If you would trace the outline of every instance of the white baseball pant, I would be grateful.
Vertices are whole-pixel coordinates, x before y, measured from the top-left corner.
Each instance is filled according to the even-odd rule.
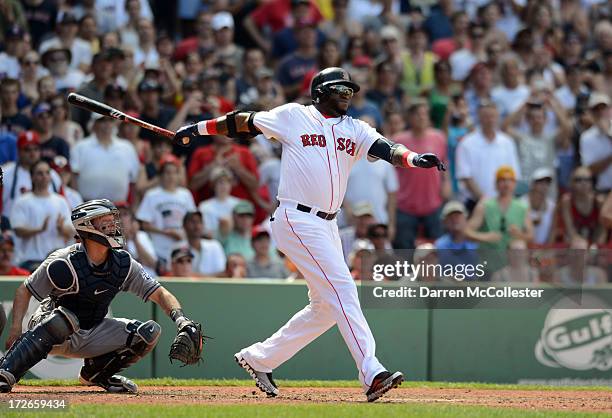
[[[379,373],[386,370],[375,356],[375,341],[360,306],[356,285],[344,260],[336,220],[328,221],[311,214],[299,211],[291,203],[283,202],[274,214],[274,219],[271,223],[272,236],[277,246],[297,267],[305,277],[309,290],[310,303],[303,309],[294,315],[286,324],[265,341],[256,343],[240,351],[241,355],[255,370],[268,373],[292,357],[300,350],[326,331],[336,323],[356,363],[359,374],[359,379],[366,392],[374,377]]]

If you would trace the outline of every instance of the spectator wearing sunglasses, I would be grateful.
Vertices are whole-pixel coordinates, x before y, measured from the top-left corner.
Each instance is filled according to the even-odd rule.
[[[510,240],[521,240],[528,243],[532,241],[533,235],[532,221],[529,215],[528,206],[525,201],[515,198],[514,194],[516,186],[516,175],[514,169],[509,166],[501,166],[497,171],[495,177],[497,196],[495,197],[481,199],[477,204],[469,220],[466,234],[468,238],[481,243],[480,247],[486,251],[484,257],[488,262],[488,266],[492,272],[505,265],[506,253]]]
[[[570,192],[562,196],[559,203],[560,209],[560,217],[555,227],[555,237],[561,236],[563,242],[569,244],[581,238],[589,243],[601,244],[605,242],[606,234],[606,230],[599,221],[600,214],[603,203],[603,198],[595,193],[592,171],[588,167],[582,166],[575,169],[572,175],[571,180]]]

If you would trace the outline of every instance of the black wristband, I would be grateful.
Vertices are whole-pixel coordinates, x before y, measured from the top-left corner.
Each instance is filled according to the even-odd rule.
[[[170,317],[175,323],[178,318],[183,317],[185,316],[183,310],[180,308],[174,308],[176,309],[172,309],[170,313]]]

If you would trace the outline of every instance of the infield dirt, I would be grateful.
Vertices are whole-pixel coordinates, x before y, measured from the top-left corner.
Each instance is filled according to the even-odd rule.
[[[254,387],[210,386],[173,387],[165,386],[142,386],[138,395],[109,394],[98,388],[77,386],[41,387],[17,386],[9,397],[21,399],[39,399],[43,398],[66,399],[71,404],[178,404],[182,405],[207,404],[272,404],[295,403],[365,403],[365,397],[358,388],[326,388],[320,387],[294,388],[281,388],[281,395],[276,398],[267,398]],[[561,390],[561,391],[474,389],[422,388],[398,388],[390,392],[377,402],[390,403],[412,403],[483,406],[521,408],[532,410],[553,410],[581,412],[612,412],[612,392],[581,390]]]

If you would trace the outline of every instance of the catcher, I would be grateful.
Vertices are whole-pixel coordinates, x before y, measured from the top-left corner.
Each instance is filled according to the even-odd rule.
[[[49,354],[84,359],[84,366],[80,369],[79,380],[83,385],[97,385],[112,393],[137,393],[138,387],[133,381],[116,374],[134,364],[148,354],[155,347],[161,332],[161,326],[151,319],[145,322],[120,318],[105,318],[109,306],[118,291],[127,291],[135,294],[145,301],[151,300],[162,308],[176,324],[178,333],[171,347],[170,358],[192,365],[200,360],[203,340],[201,326],[185,316],[177,299],[144,271],[143,267],[124,251],[119,212],[111,202],[105,199],[88,201],[73,209],[71,219],[81,242],[53,252],[17,290],[14,301],[12,323],[7,342],[8,353],[0,361],[0,392],[9,392],[28,370]],[[22,334],[22,322],[32,295],[42,303],[28,323],[28,330]]]

